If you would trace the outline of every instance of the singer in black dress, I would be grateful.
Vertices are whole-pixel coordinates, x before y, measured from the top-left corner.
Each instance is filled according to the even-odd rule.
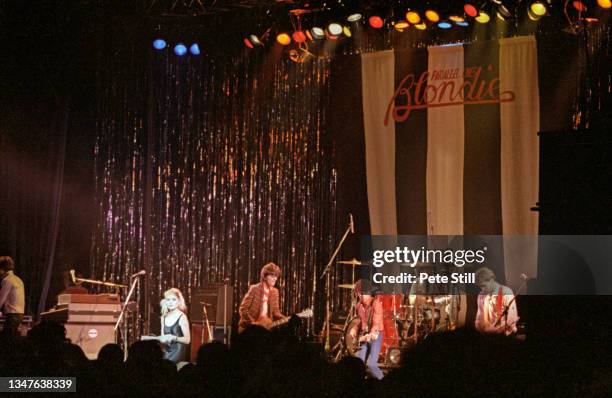
[[[164,358],[176,363],[182,362],[187,360],[187,348],[190,341],[190,336],[189,323],[186,313],[186,307],[184,298],[180,290],[173,288],[164,292],[164,299],[161,300],[161,331],[160,340],[164,347]]]

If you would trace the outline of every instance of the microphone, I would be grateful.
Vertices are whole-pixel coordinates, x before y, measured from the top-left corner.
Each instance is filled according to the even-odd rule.
[[[77,284],[76,280],[75,271],[74,269],[71,269],[70,272],[72,282],[75,286]]]
[[[211,307],[213,305],[205,302],[199,302],[200,304],[207,307]]]
[[[146,274],[146,271],[144,270],[142,270],[132,275],[131,275],[130,279],[141,276]]]
[[[530,279],[526,273],[521,273],[520,277],[525,281],[529,280]]]
[[[349,220],[350,230],[353,235],[354,233],[354,226],[353,217],[351,213],[349,213],[350,222]]]

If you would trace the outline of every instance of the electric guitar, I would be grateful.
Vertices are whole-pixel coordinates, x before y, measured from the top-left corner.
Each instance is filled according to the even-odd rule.
[[[249,324],[252,325],[257,325],[263,327],[268,330],[271,330],[284,324],[288,323],[291,318],[291,316],[285,318],[274,321],[268,317],[261,317],[256,321]],[[309,308],[293,315],[303,319],[307,318],[311,318],[313,315],[313,310]],[[241,333],[246,328],[240,328],[239,333]]]

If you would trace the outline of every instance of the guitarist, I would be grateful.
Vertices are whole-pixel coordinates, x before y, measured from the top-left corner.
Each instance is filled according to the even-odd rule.
[[[357,282],[354,289],[359,301],[356,306],[356,313],[361,322],[348,332],[355,338],[359,335],[359,339],[362,343],[360,348],[356,355],[366,364],[366,369],[371,376],[379,380],[383,378],[383,374],[378,365],[378,359],[381,349],[383,338],[383,310],[382,301],[373,295],[372,288],[369,280],[363,279]]]
[[[475,273],[476,283],[481,290],[477,300],[478,308],[475,323],[475,329],[483,333],[502,334],[509,336],[517,332],[516,324],[519,319],[515,298],[512,290],[508,287],[497,283],[495,273],[489,268],[484,267],[479,269]]]
[[[288,318],[280,312],[279,295],[279,291],[274,287],[281,273],[280,267],[273,263],[268,263],[262,268],[260,276],[260,282],[251,286],[241,302],[239,309],[240,320],[238,325],[240,333],[248,326],[252,324],[258,324],[265,327],[275,320]]]

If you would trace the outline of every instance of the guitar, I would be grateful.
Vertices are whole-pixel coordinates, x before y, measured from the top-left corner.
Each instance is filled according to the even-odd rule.
[[[268,330],[271,330],[284,324],[288,323],[292,316],[274,321],[268,317],[262,317],[256,321],[251,323],[251,325],[257,325],[263,327]],[[311,318],[313,315],[313,310],[309,308],[295,314],[294,315],[302,319]],[[246,328],[242,328],[239,331],[240,334]]]

